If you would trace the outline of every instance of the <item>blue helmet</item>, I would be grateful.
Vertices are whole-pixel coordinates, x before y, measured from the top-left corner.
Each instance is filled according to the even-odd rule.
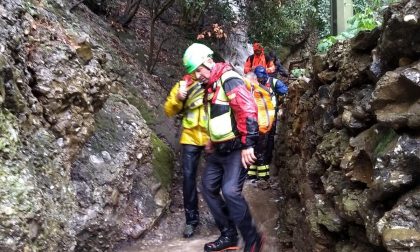
[[[268,77],[268,75],[265,69],[266,68],[260,65],[256,67],[254,71],[254,72],[258,79],[259,78],[264,79]]]
[[[255,68],[254,72],[257,78],[259,83],[263,85],[268,81],[268,77],[269,77],[266,71],[265,67],[264,67],[260,65]]]

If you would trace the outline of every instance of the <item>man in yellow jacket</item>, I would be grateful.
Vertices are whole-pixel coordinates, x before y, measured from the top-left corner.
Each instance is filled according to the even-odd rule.
[[[182,124],[183,129],[180,139],[180,144],[182,144],[182,159],[183,181],[183,191],[184,207],[186,220],[186,224],[183,235],[186,239],[193,235],[196,228],[199,223],[198,202],[196,183],[196,172],[200,155],[209,139],[206,128],[207,126],[207,116],[205,112],[203,104],[204,90],[199,82],[192,79],[192,75],[185,75],[182,80],[175,84],[167,98],[164,106],[166,115],[170,117],[180,113],[183,113]]]

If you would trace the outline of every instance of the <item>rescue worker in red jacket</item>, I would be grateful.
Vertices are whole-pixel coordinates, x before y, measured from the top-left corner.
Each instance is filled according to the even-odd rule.
[[[249,72],[254,71],[255,68],[260,65],[261,66],[265,67],[267,73],[270,74],[274,74],[276,70],[276,69],[275,65],[273,61],[269,56],[264,53],[264,49],[260,43],[256,42],[253,43],[253,48],[254,54],[248,57],[245,63],[244,68],[244,73],[246,74]]]
[[[204,110],[203,100],[204,96],[204,90],[199,82],[190,75],[185,75],[182,79],[174,85],[166,100],[164,107],[166,115],[171,117],[181,113],[183,114],[182,123],[182,133],[180,139],[180,143],[182,146],[182,156],[181,156],[183,176],[183,199],[186,223],[183,234],[186,239],[194,235],[195,230],[199,223],[198,200],[196,182],[196,174],[200,157],[205,145],[209,139],[207,132],[207,116]]]
[[[246,252],[260,252],[263,244],[263,237],[256,229],[246,201],[242,194],[242,190],[247,174],[246,168],[255,161],[254,147],[258,138],[257,107],[250,93],[246,88],[240,75],[234,71],[228,63],[215,63],[212,58],[213,51],[205,45],[194,43],[184,52],[183,63],[188,73],[194,73],[197,79],[205,84],[205,101],[208,117],[208,132],[211,138],[205,148],[208,153],[205,170],[202,176],[203,196],[207,203],[221,234],[219,238],[212,242],[206,243],[204,247],[204,251],[222,251],[226,249],[237,249],[238,240],[237,227],[244,239]]]

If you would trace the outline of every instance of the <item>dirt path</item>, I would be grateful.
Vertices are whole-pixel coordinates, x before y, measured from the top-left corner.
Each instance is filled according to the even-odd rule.
[[[217,239],[218,231],[214,226],[213,221],[200,195],[200,202],[201,224],[197,234],[193,238],[187,239],[182,238],[182,232],[184,224],[183,214],[181,205],[176,206],[176,209],[172,209],[167,216],[163,218],[160,224],[154,229],[149,232],[144,238],[139,241],[119,249],[118,252],[138,252],[142,251],[153,252],[198,252],[203,251],[203,247],[206,242]],[[260,231],[264,232],[266,240],[264,252],[277,252],[282,251],[280,242],[277,234],[278,226],[277,222],[279,214],[278,208],[279,204],[278,201],[280,196],[275,184],[271,183],[271,187],[263,191],[262,184],[252,183],[247,181],[244,187],[244,194],[250,206],[253,215]]]

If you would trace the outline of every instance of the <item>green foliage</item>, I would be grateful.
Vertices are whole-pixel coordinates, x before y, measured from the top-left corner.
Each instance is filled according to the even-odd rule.
[[[302,68],[296,68],[291,70],[291,74],[294,78],[298,78],[306,75],[306,69]]]
[[[173,153],[171,149],[160,139],[152,132],[151,138],[153,153],[153,158],[152,163],[154,170],[154,174],[159,180],[164,187],[169,188],[172,178],[173,159],[174,159]]]
[[[248,33],[251,40],[257,40],[261,42],[265,45],[273,45],[286,40],[296,34],[303,31],[303,27],[302,25],[306,20],[312,8],[304,5],[309,3],[307,1],[299,0],[294,4],[290,4],[283,6],[277,1],[273,0],[269,0],[267,1],[248,1],[247,7]]]
[[[325,35],[329,33],[330,21],[330,0],[306,0],[284,1],[273,0],[263,1],[247,0],[244,7],[246,15],[245,17],[248,21],[248,33],[251,41],[257,40],[270,47],[277,48],[279,44],[293,44],[301,40],[313,29],[318,29],[321,35]]]
[[[188,27],[195,26],[197,25],[204,11],[207,7],[209,5],[210,1],[206,0],[196,0],[198,1],[190,0],[178,0],[178,4],[181,8],[181,26],[188,28]]]
[[[0,109],[0,158],[9,158],[13,156],[17,150],[19,145],[19,130],[17,122],[17,118],[6,109]]]
[[[375,11],[376,12],[389,5],[390,4],[397,2],[399,0],[353,0],[354,13],[358,13],[365,12],[363,11],[367,8],[369,8]]]
[[[338,41],[336,36],[327,36],[327,37],[320,40],[317,46],[317,51],[321,53],[323,53],[327,52],[329,48],[330,48]]]
[[[353,4],[354,10],[355,15],[348,20],[349,27],[345,31],[340,34],[336,36],[328,36],[322,39],[319,43],[316,50],[320,53],[324,53],[328,51],[328,49],[338,41],[343,41],[352,38],[357,35],[361,31],[367,31],[372,30],[377,27],[381,25],[379,12],[388,5],[399,1],[397,0],[353,0]]]
[[[222,25],[224,25],[229,24],[235,20],[235,14],[232,9],[229,1],[227,0],[219,0],[217,1],[211,1],[209,8],[206,12],[205,16],[207,20],[206,21],[210,23],[218,23]]]
[[[152,109],[147,105],[147,101],[145,101],[141,96],[137,95],[138,91],[133,87],[128,86],[128,92],[125,94],[127,99],[131,105],[135,106],[140,112],[143,118],[148,126],[154,125],[156,122],[156,117]]]
[[[216,1],[206,0],[178,0],[178,4],[181,8],[181,17],[180,24],[185,28],[192,30],[197,30],[197,28],[203,28],[199,26],[208,24],[217,23],[221,25],[229,24],[235,19],[235,15],[228,0],[220,0]]]
[[[375,18],[376,13],[372,9],[368,8],[363,12],[357,13],[347,21],[349,27],[343,32],[336,36],[329,36],[321,40],[318,44],[317,49],[319,53],[324,53],[328,51],[328,49],[338,41],[343,41],[354,37],[361,31],[368,31],[373,29],[380,25],[380,22]]]
[[[385,154],[384,153],[389,145],[394,141],[395,141],[398,136],[394,130],[392,129],[388,129],[388,130],[382,133],[380,139],[375,148],[374,152],[375,156],[377,156],[383,154]]]
[[[316,0],[315,3],[316,10],[316,15],[315,19],[317,24],[318,32],[319,37],[324,37],[329,34],[331,33],[331,1],[329,0]]]

